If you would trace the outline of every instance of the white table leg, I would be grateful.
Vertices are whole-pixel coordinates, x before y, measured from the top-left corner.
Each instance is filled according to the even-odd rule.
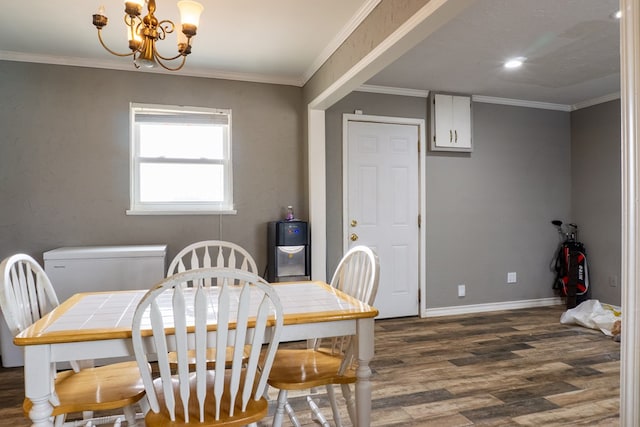
[[[52,365],[50,361],[50,347],[46,345],[37,346],[25,346],[25,363],[24,367],[25,379],[25,396],[30,399],[33,405],[29,413],[29,416],[32,422],[32,427],[53,427],[51,416],[53,408],[50,402],[52,387]]]
[[[356,330],[358,367],[356,371],[357,381],[355,386],[356,400],[356,412],[357,416],[356,423],[357,427],[366,427],[370,426],[371,405],[371,384],[370,380],[371,374],[371,370],[369,364],[374,355],[374,318],[364,318],[357,320]]]

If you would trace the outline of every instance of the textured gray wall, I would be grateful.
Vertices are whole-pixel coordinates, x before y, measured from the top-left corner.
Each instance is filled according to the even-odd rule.
[[[473,103],[474,151],[470,155],[430,154],[427,163],[427,307],[535,299],[553,296],[550,264],[557,242],[557,234],[550,220],[569,216],[570,208],[570,120],[569,113],[529,108]],[[461,283],[467,284],[467,297],[458,299],[455,288]],[[517,284],[507,284],[507,272],[517,272]]]
[[[262,271],[266,262],[266,222],[280,217],[282,207],[293,203],[299,216],[306,217],[306,181],[301,129],[303,107],[300,88],[242,82],[0,61],[0,259],[19,250],[41,258],[41,252],[60,246],[169,243],[169,257],[186,244],[196,240],[221,237],[241,244],[254,254]],[[549,262],[557,241],[549,221],[554,218],[578,222],[589,253],[594,297],[613,304],[620,304],[620,288],[608,287],[608,277],[620,272],[620,126],[619,101],[571,112],[571,130],[567,113],[474,103],[474,151],[471,155],[427,152],[427,307],[433,307],[516,300],[551,296]],[[128,109],[129,101],[229,108],[233,110],[235,201],[239,214],[224,216],[125,216],[129,204]],[[361,108],[365,114],[426,118],[425,99],[355,92],[327,110],[327,181],[328,273],[332,272],[342,252],[341,218],[342,210],[342,115]],[[507,271],[518,272],[518,285],[505,285]],[[456,284],[467,284],[467,298],[456,297]],[[574,151],[570,160],[570,139]]]
[[[579,227],[579,237],[586,245],[592,294],[592,298],[611,304],[621,305],[621,131],[620,101],[616,100],[575,111],[571,115],[572,157],[572,218]]]
[[[0,259],[16,252],[26,252],[41,260],[41,252],[60,246],[168,243],[170,258],[185,245],[198,240],[220,238],[233,241],[243,246],[253,254],[261,270],[266,266],[266,222],[282,218],[284,206],[293,204],[299,217],[306,217],[306,189],[303,185],[302,109],[302,89],[295,87],[155,74],[138,71],[117,71],[0,61]],[[126,216],[125,211],[129,206],[129,102],[232,108],[233,124],[234,198],[237,215]]]
[[[553,297],[550,265],[557,242],[557,235],[550,221],[555,218],[569,217],[570,208],[570,121],[568,113],[519,107],[474,103],[474,153],[441,153],[427,152],[426,224],[427,238],[427,286],[426,301],[429,308]],[[342,211],[341,181],[342,169],[342,113],[352,113],[354,109],[362,109],[364,114],[426,118],[426,99],[355,92],[346,97],[327,111],[327,192],[331,195],[327,207],[328,241],[328,270],[332,271],[342,251],[341,219]],[[506,278],[509,271],[517,272],[518,284],[508,286]],[[457,298],[457,284],[466,284],[467,297]]]

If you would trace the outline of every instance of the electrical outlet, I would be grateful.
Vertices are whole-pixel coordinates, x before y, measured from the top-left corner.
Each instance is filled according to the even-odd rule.
[[[458,287],[458,297],[465,297],[466,293],[466,288],[465,284],[459,284]]]
[[[507,277],[507,283],[512,284],[517,282],[517,273],[515,272],[508,272]]]
[[[615,275],[611,276],[609,276],[608,280],[610,288],[611,287],[617,287],[618,283],[618,277]]]

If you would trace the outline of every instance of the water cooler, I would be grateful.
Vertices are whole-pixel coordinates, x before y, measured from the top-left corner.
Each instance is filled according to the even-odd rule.
[[[310,280],[310,236],[307,222],[298,220],[269,222],[268,226],[268,261],[267,280],[270,282],[277,282],[303,280]]]

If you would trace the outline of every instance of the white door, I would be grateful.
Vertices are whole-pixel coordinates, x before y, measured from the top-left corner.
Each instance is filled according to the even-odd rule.
[[[380,261],[380,282],[374,306],[379,310],[381,318],[418,315],[419,263],[418,257],[419,249],[419,155],[418,151],[419,127],[414,125],[348,121],[346,154],[346,220],[345,228],[348,247],[360,244],[372,247],[377,253]]]

